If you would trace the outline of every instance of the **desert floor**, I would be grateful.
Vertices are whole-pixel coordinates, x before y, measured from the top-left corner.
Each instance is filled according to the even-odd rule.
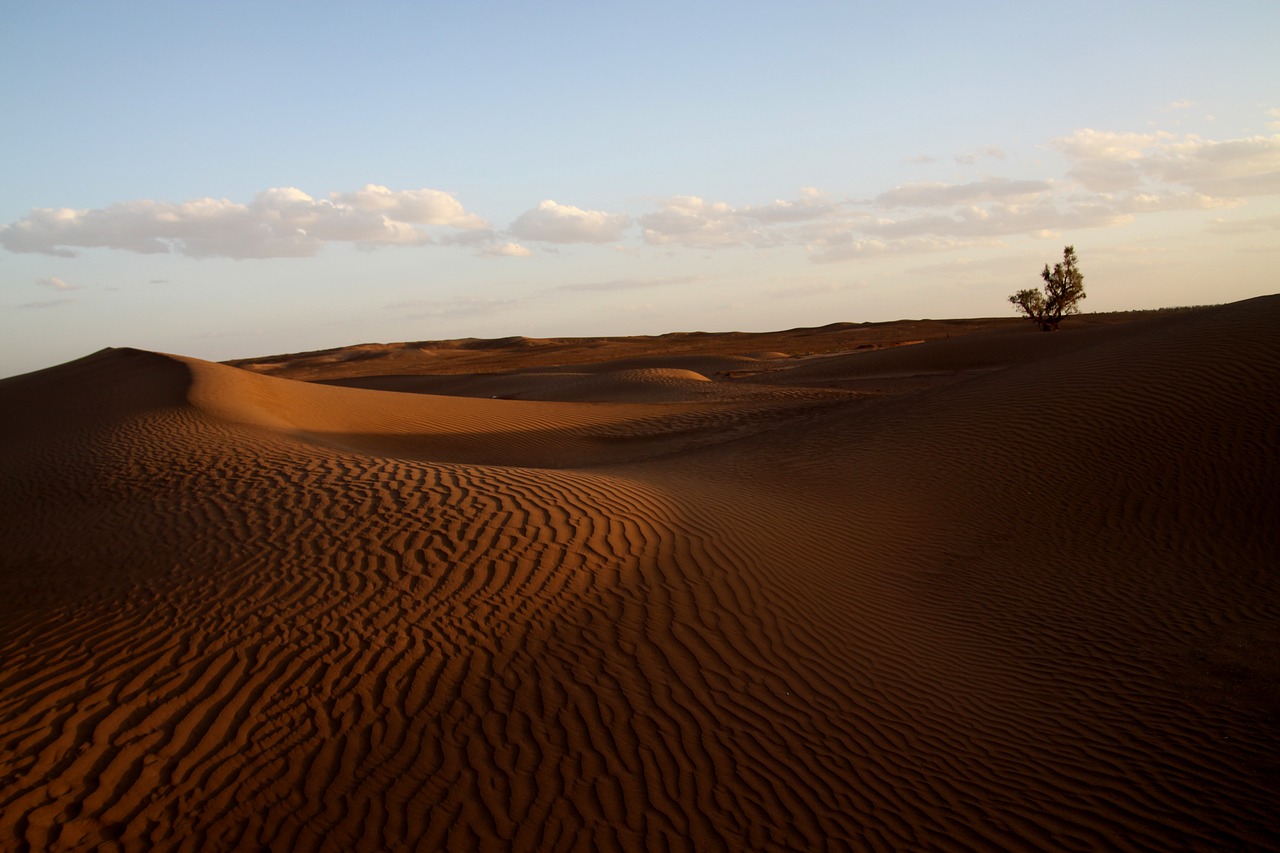
[[[1051,335],[1017,319],[847,324],[777,333],[373,345],[225,364],[119,348],[0,383],[0,849],[287,850],[1280,849],[1280,296],[1224,306],[1155,314],[1079,316]]]

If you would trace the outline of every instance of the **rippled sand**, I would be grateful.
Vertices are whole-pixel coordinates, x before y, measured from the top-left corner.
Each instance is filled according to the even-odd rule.
[[[0,849],[204,850],[1280,849],[1280,296],[1215,308],[1077,324],[1045,336],[1026,323],[925,324],[574,344],[518,339],[425,347],[368,347],[232,365],[119,349],[0,383]]]

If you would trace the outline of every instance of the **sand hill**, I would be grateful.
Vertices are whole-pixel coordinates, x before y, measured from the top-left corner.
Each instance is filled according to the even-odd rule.
[[[576,341],[520,339],[363,347],[225,365],[122,348],[0,382],[0,849],[357,850],[1280,849],[1280,346],[1280,296],[1220,307],[1158,316],[1083,318],[1051,336],[1003,321],[838,326],[789,333]]]

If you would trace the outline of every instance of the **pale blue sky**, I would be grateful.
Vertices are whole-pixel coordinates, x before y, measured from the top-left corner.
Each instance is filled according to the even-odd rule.
[[[0,376],[45,367],[114,344],[219,359],[359,343],[473,336],[643,334],[680,330],[761,330],[846,321],[1011,314],[1006,294],[1037,283],[1038,268],[1075,244],[1094,311],[1222,301],[1279,291],[1273,271],[1280,249],[1280,3],[1253,3],[546,3],[4,3],[0,6]]]

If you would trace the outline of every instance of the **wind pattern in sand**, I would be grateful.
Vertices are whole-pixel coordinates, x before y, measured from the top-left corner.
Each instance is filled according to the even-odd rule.
[[[0,848],[22,850],[395,850],[1280,849],[1280,585],[1275,555],[1280,553],[1280,297],[1194,312],[1083,325],[1052,336],[1005,325],[912,345],[793,357],[777,352],[662,355],[472,376],[316,374],[322,385],[154,353],[118,349],[0,383],[0,595]]]

